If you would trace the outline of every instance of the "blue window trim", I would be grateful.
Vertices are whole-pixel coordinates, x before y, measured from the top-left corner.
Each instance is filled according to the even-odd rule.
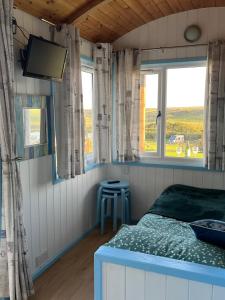
[[[57,170],[57,166],[56,159],[57,161],[56,152],[56,142],[55,116],[54,112],[55,100],[55,84],[52,80],[50,83],[51,97],[51,102],[49,107],[50,115],[51,115],[49,123],[51,128],[50,127],[51,134],[51,138],[52,156],[52,183],[55,184],[61,183],[65,179],[61,179],[58,175]]]
[[[88,66],[93,67],[94,63],[94,61],[92,57],[84,56],[86,55],[81,55],[81,64],[84,65]]]
[[[207,57],[205,56],[201,56],[197,57],[182,58],[170,59],[166,59],[154,60],[150,60],[142,61],[141,64],[141,69],[145,69],[148,67],[161,67],[166,66],[170,64],[177,65],[183,64],[184,65],[189,65],[190,63],[197,62],[201,63],[207,61]]]
[[[165,275],[167,275],[194,281],[206,283],[212,285],[217,285],[225,288],[225,270],[221,268],[214,267],[195,263],[178,260],[170,258],[162,257],[133,251],[102,246],[95,252],[94,259],[94,300],[102,300],[103,296],[102,294],[103,288],[102,284],[103,282],[102,271],[102,267],[104,262],[126,266],[132,268],[139,269],[148,272],[153,272]]]
[[[51,138],[52,144],[51,142],[52,158],[52,182],[54,185],[60,183],[64,181],[65,179],[59,177],[57,171],[57,166],[56,159],[57,159],[55,151],[56,147],[55,140],[55,126],[54,107],[54,100],[55,90],[55,86],[54,82],[51,82],[51,96],[52,94],[51,100],[52,100],[50,104],[49,111],[50,116],[49,117],[49,124],[51,124],[48,129],[49,129],[49,135]],[[100,164],[92,163],[85,166],[85,172],[87,172],[93,169],[100,167],[101,167],[105,164]]]
[[[56,147],[55,140],[55,125],[54,106],[55,86],[54,82],[52,80],[51,82],[51,98],[52,100],[49,108],[50,116],[49,120],[51,125],[49,129],[52,143],[51,142],[52,156],[52,182],[54,185],[63,182],[65,179],[59,177],[57,171],[57,165],[56,161],[57,159],[55,151]],[[81,55],[81,64],[93,68],[94,63],[93,58],[83,55]],[[90,163],[90,164],[85,165],[84,171],[87,172],[96,168],[104,166],[105,164]]]
[[[52,162],[52,182],[54,185],[60,183],[64,181],[66,179],[63,179],[58,176],[56,164],[56,159],[57,159],[55,151],[56,146],[55,143],[55,126],[54,107],[54,100],[55,90],[55,86],[54,82],[51,82],[51,99],[49,109],[49,124],[51,124],[48,129],[49,131],[49,135],[51,138],[52,143],[49,144],[51,144]],[[85,172],[87,172],[96,168],[104,166],[106,164],[102,164],[92,163],[85,166]]]
[[[152,157],[150,162],[146,161],[142,162],[143,161],[133,162],[125,162],[121,163],[116,160],[116,120],[115,116],[116,94],[116,66],[114,61],[112,69],[112,103],[113,111],[112,128],[113,132],[112,137],[113,135],[112,148],[112,157],[114,165],[123,165],[134,166],[162,168],[177,169],[183,169],[201,171],[210,171],[206,167],[198,165],[193,165],[187,162],[187,164],[180,162],[179,163],[172,161],[168,163],[163,160],[161,161],[156,161],[154,162]],[[168,66],[171,64],[174,65],[178,65],[182,64],[185,65],[189,65],[194,62],[202,64],[202,63],[207,61],[207,56],[199,56],[197,57],[180,58],[172,59],[148,60],[141,62],[141,70],[147,70],[148,68]],[[222,172],[220,171],[214,171],[217,172]]]
[[[162,162],[164,163],[144,162],[139,161],[131,162],[119,162],[114,160],[112,163],[113,165],[124,166],[131,166],[129,167],[135,166],[151,168],[155,168],[172,169],[177,169],[188,170],[206,172],[213,172],[220,173],[224,171],[213,170],[213,171],[208,169],[207,167],[190,165],[170,163],[168,163]]]

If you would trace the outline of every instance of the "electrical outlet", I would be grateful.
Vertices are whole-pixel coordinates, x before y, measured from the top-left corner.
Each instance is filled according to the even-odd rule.
[[[35,263],[36,267],[40,267],[48,258],[48,252],[46,251],[44,252],[39,256],[35,258]]]

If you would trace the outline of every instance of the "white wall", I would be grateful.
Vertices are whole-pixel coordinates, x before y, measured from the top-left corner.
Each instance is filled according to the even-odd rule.
[[[95,224],[95,199],[97,184],[103,178],[104,172],[103,168],[95,169],[84,175],[78,176],[73,180],[68,180],[56,185],[52,185],[52,175],[51,156],[46,156],[41,158],[24,161],[19,164],[23,190],[24,219],[27,235],[28,246],[30,251],[30,261],[32,272],[34,272],[47,261],[62,251],[69,244],[80,237]],[[50,95],[50,86],[49,81],[27,78],[22,76],[22,71],[19,61],[19,49],[24,47],[15,40],[15,72],[16,94],[25,94]],[[49,26],[45,23],[29,15],[18,10],[15,10],[15,16],[19,25],[25,29],[27,36],[30,33],[49,39]],[[86,41],[82,41],[82,54],[86,55],[90,55],[91,51],[91,44]],[[16,39],[26,45],[27,42],[18,29]]]
[[[166,186],[175,183],[182,183],[202,187],[225,188],[225,178],[224,173],[218,173],[157,168],[108,166],[106,176],[105,169],[96,169],[74,179],[53,186],[51,182],[51,157],[47,156],[38,159],[21,162],[20,167],[24,197],[24,218],[27,231],[28,246],[31,250],[31,260],[32,272],[49,259],[53,257],[72,241],[80,236],[94,225],[96,184],[104,177],[113,178],[122,178],[130,180],[133,201],[132,210],[134,219],[140,218],[148,209],[155,199]],[[118,48],[129,47],[153,47],[175,45],[184,43],[182,36],[184,28],[191,23],[199,23],[204,31],[201,43],[216,38],[222,38],[225,34],[224,28],[225,22],[225,8],[211,8],[182,13],[164,18],[145,25],[129,33],[115,42],[114,46]],[[50,86],[48,81],[26,78],[22,76],[22,72],[19,61],[18,50],[22,45],[15,41],[15,53],[16,93],[28,94],[50,95]],[[19,10],[15,10],[15,14],[18,24],[23,27],[29,32],[49,39],[49,29],[47,24]],[[206,48],[190,48],[177,51],[154,52],[154,56],[149,54],[143,59],[173,57],[181,57],[206,54]],[[86,41],[82,41],[82,54],[87,56],[92,53],[91,44]],[[18,30],[16,38],[23,43],[27,43]]]
[[[199,282],[166,275],[152,272],[144,272],[146,271],[109,263],[103,263],[103,283],[102,287],[103,295],[103,300],[137,300],[135,299],[144,300],[185,300],[220,300],[224,299],[225,289],[224,287]]]
[[[198,43],[207,43],[212,40],[225,38],[225,8],[210,8],[188,11],[162,18],[144,25],[128,33],[114,42],[114,48],[119,49],[132,47],[137,48],[150,48],[170,46],[183,45],[187,44],[183,37],[184,30],[188,25],[197,24],[202,28],[202,36]],[[119,178],[121,177],[130,181],[133,202],[132,207],[132,215],[134,219],[140,218],[150,207],[156,198],[167,186],[177,183],[209,188],[214,188],[225,189],[225,177],[224,173],[203,172],[169,168],[139,167],[129,167],[113,166],[108,169],[108,178]],[[187,48],[143,52],[141,60],[162,59],[169,59],[202,56],[207,55],[207,47],[195,47]]]
[[[217,172],[201,171],[169,168],[144,167],[136,166],[125,166],[113,165],[107,167],[107,178],[112,179],[121,178],[129,181],[131,189],[132,203],[132,219],[137,220],[143,216],[143,214],[147,212],[156,199],[165,188],[173,184],[184,184],[204,188],[225,189],[225,172]]]
[[[199,9],[180,13],[161,18],[152,22],[150,22],[128,33],[114,42],[114,49],[120,49],[128,47],[139,48],[151,48],[184,45],[188,44],[183,37],[184,31],[186,27],[192,24],[198,24],[202,30],[202,37],[197,43],[204,44],[212,40],[225,38],[225,7],[210,8]],[[170,58],[189,57],[207,55],[207,47],[189,47],[191,48],[170,49],[172,50],[144,52],[143,55],[143,60],[154,59]]]

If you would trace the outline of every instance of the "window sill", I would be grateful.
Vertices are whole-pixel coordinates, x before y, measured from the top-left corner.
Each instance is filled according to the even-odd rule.
[[[103,163],[91,163],[86,165],[85,166],[85,172],[87,172],[93,169],[105,166],[107,165]]]
[[[116,165],[138,166],[143,167],[162,168],[169,169],[178,169],[187,170],[206,171],[210,171],[203,165],[203,161],[202,160],[194,161],[196,162],[191,161],[187,162],[181,161],[183,162],[176,162],[168,160],[150,159],[144,158],[139,161],[135,162],[123,162],[113,161],[113,164]]]

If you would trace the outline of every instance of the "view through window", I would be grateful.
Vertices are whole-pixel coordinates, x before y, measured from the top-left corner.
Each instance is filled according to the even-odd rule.
[[[91,72],[86,71],[82,71],[82,81],[83,99],[84,117],[85,125],[84,123],[85,129],[85,145],[84,149],[85,153],[86,163],[90,163],[92,161],[93,151],[93,73]]]
[[[156,155],[162,158],[165,157],[171,158],[204,159],[203,149],[204,127],[205,82],[206,78],[206,66],[189,66],[183,67],[165,68],[161,70],[153,71],[146,71],[142,73],[140,120],[141,120],[140,129],[140,150],[143,155]]]
[[[203,149],[204,115],[205,93],[205,87],[206,67],[192,67],[194,68],[189,68],[167,69],[167,95],[166,114],[165,155],[169,157],[195,158],[199,158],[203,159]]]

